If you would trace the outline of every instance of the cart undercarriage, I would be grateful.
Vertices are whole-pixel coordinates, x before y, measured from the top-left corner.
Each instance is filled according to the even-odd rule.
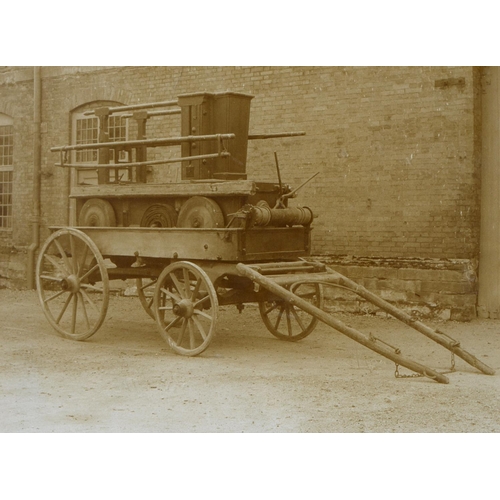
[[[246,303],[257,303],[264,324],[271,333],[282,340],[295,341],[303,339],[313,331],[319,320],[381,355],[417,373],[442,383],[448,383],[447,375],[402,356],[399,350],[372,336],[367,336],[337,319],[323,309],[323,286],[338,286],[347,288],[444,347],[485,374],[495,374],[493,370],[461,347],[459,343],[440,331],[428,327],[351,280],[322,264],[305,260],[253,261],[247,263],[217,259],[198,259],[180,260],[172,254],[172,258],[142,257],[133,238],[127,237],[123,241],[129,242],[117,254],[107,253],[118,245],[115,238],[110,238],[111,244],[105,244],[107,228],[54,228],[54,232],[45,243],[39,257],[37,269],[37,287],[44,312],[52,326],[64,337],[79,340],[87,339],[98,330],[105,318],[109,301],[109,279],[136,279],[139,298],[146,312],[156,321],[159,332],[176,353],[189,356],[201,354],[210,345],[216,330],[219,305],[236,305],[241,310]],[[223,230],[201,231],[194,241],[207,241],[224,255],[238,255],[238,246],[241,242],[235,229],[229,239],[223,236]],[[149,229],[146,234],[153,243],[151,248],[156,248],[160,240],[175,240],[180,231],[173,229]],[[112,262],[122,262],[126,256],[128,267],[120,267]]]

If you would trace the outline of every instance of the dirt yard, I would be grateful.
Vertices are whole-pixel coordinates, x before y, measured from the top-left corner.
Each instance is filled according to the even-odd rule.
[[[296,343],[277,340],[267,331],[255,306],[247,306],[240,316],[235,307],[221,308],[216,337],[208,349],[198,357],[191,358],[174,355],[157,331],[155,322],[145,313],[136,297],[112,296],[106,320],[100,330],[86,342],[76,342],[59,337],[45,319],[34,291],[11,291],[3,289],[0,293],[1,375],[0,384],[1,432],[175,432],[344,433],[379,432],[390,433],[443,432],[497,433],[500,429],[500,320],[478,320],[468,323],[431,323],[461,342],[461,346],[497,371],[494,377],[482,374],[457,357],[455,372],[449,374],[450,384],[439,384],[427,378],[395,378],[393,363],[321,323],[308,338]],[[400,348],[404,355],[440,371],[450,369],[450,355],[448,351],[396,320],[374,317],[341,315],[341,320],[367,334],[371,333]]]

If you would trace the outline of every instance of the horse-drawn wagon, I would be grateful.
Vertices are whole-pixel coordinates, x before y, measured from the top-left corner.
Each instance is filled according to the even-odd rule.
[[[186,94],[175,100],[137,105],[99,108],[86,113],[97,121],[97,131],[92,142],[51,148],[60,155],[59,166],[71,169],[73,182],[70,195],[74,224],[67,227],[51,227],[52,233],[41,248],[36,269],[37,290],[45,316],[58,333],[67,338],[84,341],[102,326],[108,308],[110,279],[136,280],[138,297],[147,314],[156,321],[158,330],[175,352],[191,356],[200,354],[209,346],[216,330],[219,305],[236,305],[241,311],[246,303],[257,303],[264,325],[277,338],[293,341],[302,339],[312,332],[319,320],[325,323],[400,365],[441,382],[449,381],[445,375],[406,358],[383,342],[349,327],[323,310],[323,286],[339,286],[351,290],[437,342],[485,373],[494,373],[491,369],[462,349],[458,343],[438,330],[429,328],[355,283],[324,265],[308,258],[311,252],[311,228],[315,216],[311,208],[289,203],[299,191],[282,182],[276,155],[277,182],[258,182],[247,178],[246,166],[248,141],[300,136],[304,132],[249,133],[250,95],[227,92]],[[181,115],[181,134],[173,137],[148,138],[149,121],[159,116]],[[110,120],[117,116],[132,123],[137,136],[134,140],[110,138]],[[168,180],[155,175],[155,167],[180,163]]]

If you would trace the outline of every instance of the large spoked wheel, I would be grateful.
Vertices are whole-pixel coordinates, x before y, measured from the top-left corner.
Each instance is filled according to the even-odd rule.
[[[263,302],[259,303],[259,310],[264,323],[266,327],[273,335],[282,340],[293,341],[297,341],[302,339],[309,335],[314,329],[318,323],[318,319],[293,305],[283,300],[275,300],[277,301]],[[287,288],[301,298],[309,302],[316,307],[321,308],[323,304],[322,286],[318,283],[312,284],[301,283],[296,286],[288,287]]]
[[[189,356],[194,356],[203,352],[209,345],[213,338],[216,326],[218,309],[218,299],[212,283],[206,273],[198,266],[189,262],[180,261],[172,264],[165,268],[159,277],[156,285],[154,299],[154,311],[159,329],[162,336],[176,353]]]
[[[157,281],[156,279],[140,278],[136,278],[136,285],[138,297],[142,306],[148,315],[153,319],[155,319],[155,314],[153,306],[154,299],[154,295],[153,291]]]
[[[101,254],[94,242],[84,233],[74,228],[65,228],[53,233],[46,241],[41,249],[37,263],[36,274],[37,291],[44,314],[50,323],[61,336],[75,340],[82,340],[86,339],[95,333],[103,323],[107,310],[109,299],[109,282],[107,270]]]

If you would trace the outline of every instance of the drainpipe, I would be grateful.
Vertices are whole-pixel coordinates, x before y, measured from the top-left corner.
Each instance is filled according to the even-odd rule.
[[[35,289],[35,275],[36,253],[40,243],[40,218],[41,180],[41,67],[34,67],[34,129],[33,152],[33,205],[32,228],[32,242],[28,249],[27,276],[27,283],[28,289]]]

